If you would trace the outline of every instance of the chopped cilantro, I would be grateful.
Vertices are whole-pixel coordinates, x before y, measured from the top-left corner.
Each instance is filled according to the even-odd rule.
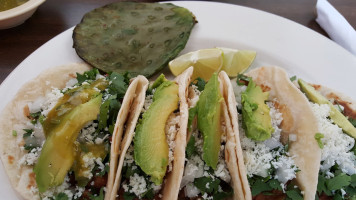
[[[300,191],[296,190],[288,190],[287,192],[286,190],[287,197],[292,200],[303,200],[303,196],[301,195]]]
[[[194,180],[194,184],[202,193],[206,193],[210,194],[213,193],[217,193],[218,191],[218,187],[220,183],[220,180],[216,178],[213,179],[212,177],[200,177],[202,178],[197,178]]]
[[[68,196],[64,193],[62,192],[58,194],[57,194],[54,199],[57,200],[69,200]]]
[[[247,85],[248,83],[249,81],[250,83],[251,78],[243,74],[238,74],[237,77],[237,84],[241,86],[243,85]]]
[[[196,85],[199,91],[203,91],[205,87],[206,83],[205,80],[199,77],[196,79],[196,81],[195,85]]]
[[[110,103],[112,100],[116,100],[116,95],[112,95],[114,96],[110,96],[107,100],[104,101],[100,107],[99,120],[98,126],[98,130],[103,130],[106,126],[107,128],[107,122],[109,115],[109,111]]]
[[[96,174],[101,177],[108,173],[110,168],[110,166],[109,165],[105,165],[104,170],[103,170],[98,173]]]
[[[272,180],[268,181],[268,185],[273,189],[279,190],[282,191],[282,188],[279,181],[276,179],[270,179]]]
[[[17,131],[16,130],[12,130],[12,134],[13,136],[17,136]]]
[[[98,196],[95,196],[91,194],[89,194],[90,200],[104,200],[104,196],[103,189],[102,187],[100,190],[100,192]]]
[[[195,145],[195,138],[192,134],[186,148],[186,154],[188,159],[193,155],[197,154],[197,151]]]
[[[255,196],[263,192],[271,191],[273,188],[266,182],[265,182],[261,179],[257,179],[252,185],[250,182],[252,190],[251,191],[253,196]]]
[[[142,197],[145,199],[150,199],[148,200],[154,199],[154,192],[152,188],[150,188],[150,189],[146,191],[146,192],[142,194]]]
[[[294,81],[298,78],[294,75],[294,76],[291,77],[290,80],[291,81],[293,82]]]
[[[123,199],[128,200],[132,200],[136,198],[136,196],[135,195],[128,192],[124,192],[123,197]]]
[[[351,179],[351,177],[343,173],[340,174],[330,179],[326,179],[326,185],[329,190],[337,190],[341,189],[346,186],[350,185]]]
[[[117,97],[123,97],[125,94],[128,87],[128,82],[127,84],[125,75],[120,74],[115,72],[114,72],[109,75],[108,79],[110,82],[108,89],[109,93],[113,95],[117,95]]]
[[[188,130],[191,131],[192,125],[194,119],[197,114],[197,106],[194,107],[189,109],[188,124]]]
[[[350,185],[354,187],[356,187],[356,174],[352,174],[354,175],[351,175],[351,184]]]
[[[356,126],[356,119],[350,118],[348,118],[348,119],[355,128]]]
[[[96,79],[96,75],[100,73],[99,72],[98,69],[94,68],[94,69],[87,71],[82,74],[77,73],[77,78],[78,84],[81,84],[86,81],[90,80],[94,80]]]
[[[26,132],[23,134],[23,138],[26,138],[31,136],[33,132],[33,129],[22,129]]]
[[[321,150],[322,149],[324,148],[324,145],[322,141],[320,140],[325,137],[324,136],[322,133],[316,133],[314,137],[318,144]]]
[[[287,143],[284,147],[284,151],[287,152],[289,151],[289,143]]]

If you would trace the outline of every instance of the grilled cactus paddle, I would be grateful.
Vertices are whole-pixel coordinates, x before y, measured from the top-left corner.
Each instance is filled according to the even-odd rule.
[[[78,55],[87,62],[100,69],[106,72],[112,71],[119,72],[123,72],[127,71],[134,75],[140,74],[149,77],[166,66],[170,60],[177,56],[180,51],[184,48],[187,42],[191,31],[196,21],[194,15],[187,9],[168,3],[146,3],[124,2],[117,2],[94,10],[84,15],[81,23],[76,26],[73,33],[74,47]]]

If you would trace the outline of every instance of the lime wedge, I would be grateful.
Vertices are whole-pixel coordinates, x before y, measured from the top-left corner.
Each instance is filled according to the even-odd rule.
[[[210,49],[204,49],[188,53],[176,58],[169,63],[169,67],[173,75],[177,76],[192,65],[194,68],[192,79],[193,81],[198,77],[202,78],[205,80],[209,80],[213,73],[218,71],[222,68],[223,62],[223,52],[221,49],[214,48]]]
[[[217,48],[222,50],[223,52],[223,58],[224,62],[221,70],[223,70],[231,77],[236,77],[239,73],[243,73],[252,63],[254,60],[256,56],[256,52],[255,51],[245,50],[240,50],[225,48]]]

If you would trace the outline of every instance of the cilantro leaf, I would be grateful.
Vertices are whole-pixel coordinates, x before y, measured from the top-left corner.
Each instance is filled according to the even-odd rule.
[[[115,93],[118,97],[122,97],[124,96],[126,91],[128,87],[128,83],[125,82],[126,80],[125,76],[121,74],[114,72],[109,75],[108,79],[110,82],[109,87],[108,85],[108,90],[110,94],[115,95]]]
[[[326,179],[326,185],[329,191],[330,190],[337,190],[341,189],[346,186],[350,185],[351,180],[351,176],[349,176],[343,173],[340,174],[330,179]]]
[[[190,138],[190,139],[187,145],[186,150],[187,157],[188,159],[193,155],[197,154],[197,151],[195,145],[195,138],[192,134]]]
[[[76,73],[77,75],[77,80],[79,84],[81,84],[86,81],[89,80],[94,80],[96,79],[96,75],[100,73],[99,72],[98,69],[94,68],[94,69],[87,71],[82,74]]]
[[[116,101],[116,95],[113,95],[108,98],[108,99],[104,101],[100,107],[99,120],[98,126],[98,130],[103,130],[106,126],[107,128],[107,123],[109,115],[109,109],[111,101]]]
[[[324,148],[324,144],[322,143],[321,139],[325,137],[324,136],[322,133],[316,133],[314,137],[318,144],[321,150],[322,149]]]
[[[237,77],[237,85],[242,86],[242,85],[246,85],[250,82],[251,78],[243,74],[238,74]]]
[[[348,119],[355,128],[356,126],[356,119],[350,118],[348,118]]]
[[[64,193],[62,192],[58,194],[57,194],[54,199],[57,200],[69,200],[68,196]]]
[[[22,129],[26,132],[23,134],[23,138],[26,138],[31,136],[33,132],[33,129]]]
[[[326,178],[322,175],[319,174],[318,179],[317,191],[319,194],[323,194],[322,193],[327,191],[326,182]]]
[[[123,197],[123,199],[128,200],[132,200],[136,198],[136,196],[135,195],[128,192],[124,192]]]
[[[295,188],[295,189],[287,191],[286,190],[287,197],[288,197],[292,200],[303,200],[303,196],[301,195],[300,191],[297,191],[300,189]]]
[[[89,194],[90,200],[104,200],[103,188],[100,189],[100,194],[97,196],[95,196],[91,194]]]
[[[350,185],[354,187],[356,187],[356,174],[352,174],[354,175],[351,175],[351,184]]]
[[[220,180],[216,178],[214,179],[211,177],[203,177],[195,179],[193,183],[202,193],[206,193],[210,194],[218,192],[218,187],[220,183]]]
[[[272,179],[267,182],[269,186],[273,189],[279,190],[282,191],[282,188],[279,181],[276,179]]]
[[[146,192],[142,194],[142,197],[145,199],[150,199],[148,200],[154,199],[154,192],[152,188],[146,191]]]
[[[291,81],[293,82],[294,81],[298,78],[294,75],[294,76],[291,77],[290,80]]]
[[[254,182],[253,186],[251,183],[252,196],[255,196],[263,192],[270,191],[272,190],[271,186],[267,183],[261,180],[262,179],[258,179]]]
[[[194,119],[197,114],[197,106],[194,107],[189,109],[188,124],[188,130],[191,131],[192,125]]]
[[[197,87],[199,91],[203,91],[205,87],[206,83],[205,80],[199,77],[196,79],[196,84],[195,84]]]

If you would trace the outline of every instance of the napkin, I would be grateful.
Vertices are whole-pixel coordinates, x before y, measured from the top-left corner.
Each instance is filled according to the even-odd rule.
[[[327,32],[331,39],[349,51],[356,56],[356,32],[353,28],[347,21],[329,2],[325,0],[318,0],[316,6],[317,16],[316,20],[323,29]]]

